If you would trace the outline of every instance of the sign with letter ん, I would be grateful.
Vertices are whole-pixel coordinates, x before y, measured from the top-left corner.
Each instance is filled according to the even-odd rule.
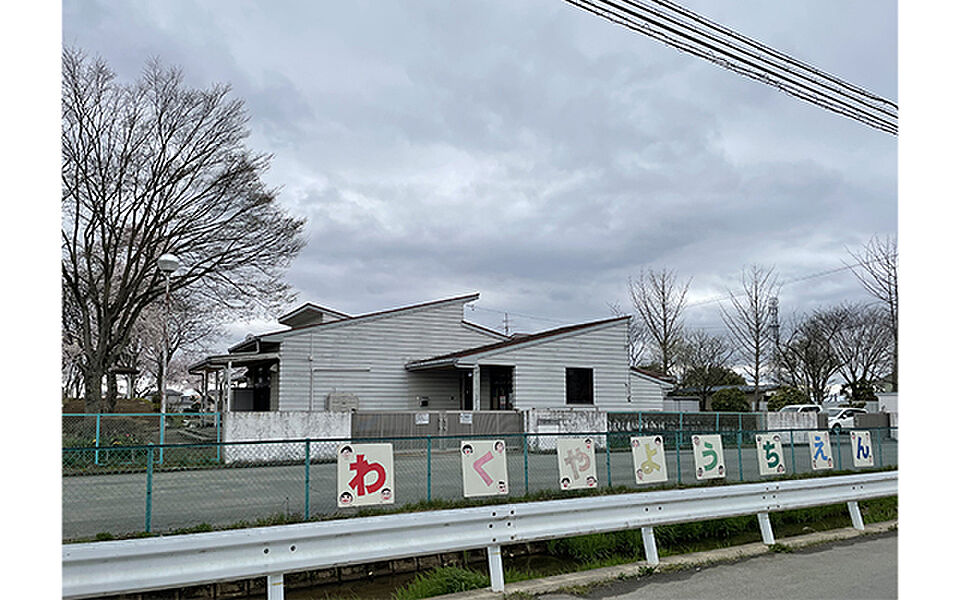
[[[466,497],[509,494],[505,445],[503,440],[471,440],[461,442],[461,459],[464,496]]]
[[[756,434],[757,457],[758,459],[759,473],[762,475],[779,475],[785,473],[785,469],[781,439],[778,433]]]
[[[710,435],[692,435],[692,441],[696,470],[696,476],[698,480],[702,479],[725,478],[725,467],[721,436],[716,434]]]
[[[630,437],[636,484],[663,482],[668,481],[668,476],[662,437],[658,436]]]
[[[874,461],[870,433],[869,431],[851,431],[850,433],[854,467],[870,467],[874,466]]]
[[[341,444],[338,448],[337,481],[338,507],[346,507],[388,504],[393,504],[395,499],[393,453],[392,444]]]
[[[816,470],[833,469],[832,451],[828,432],[818,431],[809,432],[809,444],[812,469]]]
[[[594,441],[590,438],[577,438],[566,437],[557,439],[556,445],[557,451],[560,489],[564,490],[592,488],[597,488],[597,482],[594,452]]]

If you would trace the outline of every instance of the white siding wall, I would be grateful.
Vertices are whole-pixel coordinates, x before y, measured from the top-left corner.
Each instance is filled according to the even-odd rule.
[[[636,410],[645,411],[663,411],[664,407],[665,390],[663,386],[652,381],[640,375],[631,372],[630,380],[631,382],[631,407]]]
[[[480,365],[514,365],[514,408],[520,410],[532,408],[557,408],[566,407],[566,367],[593,368],[594,406],[602,409],[613,410],[631,410],[635,406],[627,401],[629,380],[629,367],[626,349],[627,339],[627,325],[625,320],[604,328],[547,340],[531,346],[516,348],[506,348],[497,354],[479,358]]]
[[[418,408],[417,396],[429,396],[429,409],[459,409],[459,380],[456,372],[412,373],[406,371],[403,366],[411,360],[422,359],[498,341],[493,337],[462,324],[463,310],[461,303],[426,308],[358,323],[323,326],[284,338],[280,347],[279,410],[310,410],[311,388],[313,396],[313,410],[323,410],[327,395],[334,391],[358,395],[360,410],[408,410]]]

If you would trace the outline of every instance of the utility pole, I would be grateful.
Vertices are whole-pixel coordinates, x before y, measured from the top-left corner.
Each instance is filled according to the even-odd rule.
[[[505,335],[509,335],[509,317],[507,312],[504,312],[504,320],[503,318],[504,329]]]

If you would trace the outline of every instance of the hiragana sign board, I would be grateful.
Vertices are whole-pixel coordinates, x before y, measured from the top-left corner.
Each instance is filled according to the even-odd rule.
[[[780,475],[785,473],[784,457],[780,435],[779,433],[756,434],[757,457],[760,475]]]
[[[663,440],[661,436],[642,436],[630,438],[636,484],[642,484],[664,482],[668,481],[668,475]]]
[[[461,442],[461,457],[464,497],[496,495],[504,495],[508,494],[507,466],[505,445],[503,440],[470,440]]]
[[[818,431],[809,432],[809,445],[811,457],[811,463],[812,469],[816,470],[833,469],[832,451],[828,432]]]
[[[696,469],[696,476],[698,480],[720,478],[725,478],[725,467],[721,436],[717,434],[709,435],[693,435],[691,439]]]
[[[850,434],[853,457],[853,462],[855,467],[870,467],[874,466],[874,462],[870,432],[868,431],[851,431]]]
[[[392,443],[382,444],[341,444],[338,449],[337,485],[338,507],[348,507],[387,504],[393,504],[395,499],[393,456]]]
[[[597,488],[597,482],[594,447],[596,443],[590,438],[582,438],[564,437],[557,439],[557,451],[560,489],[564,490],[592,488]]]

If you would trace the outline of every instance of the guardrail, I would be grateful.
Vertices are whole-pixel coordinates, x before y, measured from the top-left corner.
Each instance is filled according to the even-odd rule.
[[[774,544],[769,512],[846,502],[855,528],[864,529],[857,501],[897,494],[898,471],[796,480],[648,492],[391,515],[155,538],[64,545],[62,553],[62,589],[64,598],[85,598],[108,594],[122,594],[266,576],[268,600],[283,600],[283,573],[486,547],[493,591],[504,591],[501,545],[636,528],[642,529],[646,560],[651,566],[659,563],[653,527],[663,525],[752,514],[757,514],[764,543]]]

